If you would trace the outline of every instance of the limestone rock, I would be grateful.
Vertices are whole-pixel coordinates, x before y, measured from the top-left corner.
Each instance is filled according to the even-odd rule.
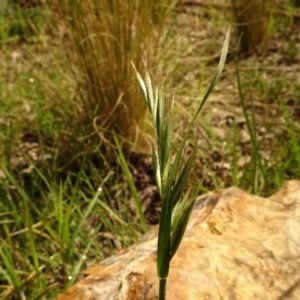
[[[259,299],[300,299],[300,181],[288,181],[281,190],[270,197],[266,198],[251,195],[235,187],[216,191],[203,195],[198,198],[185,235],[177,254],[173,258],[167,285],[167,300],[228,299],[248,300]],[[151,300],[158,299],[158,282],[156,276],[156,255],[157,229],[144,236],[142,241],[117,255],[111,257],[85,272],[86,277],[58,297],[58,300],[129,300],[144,299]]]

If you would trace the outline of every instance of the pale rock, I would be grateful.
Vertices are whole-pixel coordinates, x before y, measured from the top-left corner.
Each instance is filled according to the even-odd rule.
[[[300,181],[288,181],[281,190],[269,198],[254,196],[234,187],[223,190],[219,190],[203,195],[198,198],[185,235],[178,251],[172,261],[167,286],[167,300],[199,300],[229,299],[246,300],[261,299],[265,300],[290,299],[300,299]],[[157,227],[144,237],[142,241],[117,255],[111,257],[85,272],[86,277],[58,297],[58,300],[133,300],[144,299],[151,300],[158,299],[158,282],[156,276],[156,245]]]

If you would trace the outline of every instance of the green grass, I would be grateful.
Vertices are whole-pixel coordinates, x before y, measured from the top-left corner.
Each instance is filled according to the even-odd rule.
[[[13,298],[20,298],[24,295],[31,299],[39,299],[42,294],[46,294],[48,299],[52,294],[51,289],[60,289],[73,283],[86,263],[87,256],[91,260],[102,260],[107,254],[100,245],[108,244],[109,249],[115,247],[114,240],[119,243],[118,247],[128,246],[138,235],[141,230],[136,224],[132,224],[130,218],[120,213],[128,210],[127,203],[118,202],[118,208],[114,208],[108,200],[107,184],[113,176],[113,172],[109,172],[101,181],[96,193],[86,174],[79,174],[75,182],[68,180],[56,183],[36,170],[35,181],[30,184],[44,187],[37,192],[21,183],[16,181],[11,172],[1,165],[7,178],[1,188],[1,223],[0,255],[2,261],[0,271],[2,280],[1,287],[0,299]],[[86,186],[83,192],[82,185]],[[26,253],[26,257],[22,256]]]
[[[154,148],[152,154],[152,162],[158,191],[160,196],[162,209],[160,217],[157,250],[157,274],[159,281],[159,299],[162,300],[166,299],[166,285],[169,272],[170,263],[180,244],[186,228],[198,191],[194,183],[191,182],[191,176],[193,172],[193,166],[195,162],[195,150],[190,154],[186,156],[187,143],[194,125],[198,116],[220,77],[225,63],[229,45],[229,41],[230,31],[228,30],[224,43],[217,71],[210,84],[192,120],[187,126],[187,130],[184,134],[183,140],[178,148],[174,145],[173,137],[174,119],[174,99],[170,100],[165,100],[164,94],[159,86],[153,86],[150,74],[147,72],[144,80],[134,66],[139,84],[145,101],[151,116],[155,138]],[[176,154],[171,150],[177,148]]]
[[[54,299],[56,295],[80,278],[82,270],[136,241],[149,228],[143,214],[143,205],[140,201],[142,192],[128,157],[130,145],[120,134],[111,135],[114,144],[109,153],[102,143],[101,135],[111,132],[111,128],[98,128],[99,138],[91,121],[83,125],[81,118],[77,119],[82,104],[78,99],[78,95],[87,95],[84,89],[78,93],[79,83],[74,76],[75,65],[69,65],[75,54],[68,53],[66,45],[71,41],[60,17],[54,14],[43,20],[62,28],[62,34],[54,34],[60,30],[48,26],[12,33],[12,21],[23,29],[26,14],[13,19],[1,17],[1,25],[0,74],[0,299]],[[299,118],[300,94],[299,73],[293,64],[300,63],[295,41],[298,26],[292,17],[293,7],[287,16],[277,14],[274,8],[270,33],[279,45],[275,53],[262,54],[238,59],[238,75],[235,62],[228,62],[211,99],[203,109],[201,121],[194,126],[187,144],[186,154],[195,151],[195,169],[192,175],[200,192],[236,185],[250,192],[269,195],[279,188],[285,180],[300,178],[300,129]],[[221,48],[228,15],[222,15],[215,9],[202,9],[198,16],[180,14],[167,19],[166,32],[171,32],[165,41],[166,52],[156,53],[161,60],[161,70],[157,73],[156,64],[148,62],[154,83],[171,84],[172,90],[166,89],[166,99],[174,94],[174,145],[180,145],[188,125],[198,108],[217,66],[215,49]],[[132,72],[133,79],[131,83],[137,94],[135,101],[142,101],[130,59],[125,72]],[[117,65],[112,57],[106,59],[109,77],[113,76]],[[141,53],[134,62],[138,70],[144,70]],[[215,107],[225,112],[215,120]],[[229,126],[224,125],[227,111],[231,113]],[[157,6],[152,12],[154,20],[160,17]],[[222,138],[217,133],[216,128],[227,130]],[[242,133],[250,137],[245,143],[240,140]],[[114,100],[118,99],[122,89],[115,92]],[[233,34],[230,50],[236,45]],[[209,19],[205,15],[213,12],[213,18]],[[150,155],[144,149],[139,155]],[[151,134],[147,128],[147,137]],[[127,80],[121,86],[126,86]],[[147,140],[153,141],[153,136]]]
[[[46,5],[42,5],[42,1],[39,5],[30,5],[28,1],[26,8],[21,8],[17,3],[17,1],[2,0],[0,6],[0,43],[4,45],[13,41],[18,41],[23,39],[29,42],[35,42],[39,41],[44,37],[45,31],[50,14],[50,11],[48,10]]]

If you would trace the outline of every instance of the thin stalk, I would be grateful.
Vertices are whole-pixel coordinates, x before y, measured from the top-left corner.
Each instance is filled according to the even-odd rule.
[[[159,281],[159,300],[165,300],[166,298],[166,278],[160,278]]]
[[[266,176],[265,171],[259,150],[259,144],[257,140],[256,133],[255,122],[253,108],[253,100],[251,97],[252,111],[252,123],[249,117],[247,109],[246,102],[243,91],[242,86],[239,70],[238,63],[236,63],[236,74],[237,78],[238,90],[240,101],[242,108],[243,113],[245,120],[247,129],[250,136],[250,141],[253,151],[253,155],[255,167],[255,169],[253,173],[253,178],[252,182],[254,183],[253,188],[253,193],[257,193],[258,192],[257,183],[257,166],[256,168],[257,165],[259,170],[261,173],[264,184],[266,181]]]

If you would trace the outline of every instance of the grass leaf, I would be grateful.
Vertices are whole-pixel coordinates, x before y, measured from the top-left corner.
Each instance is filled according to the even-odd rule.
[[[196,199],[195,195],[191,195],[190,191],[185,193],[184,199],[175,206],[172,216],[172,220],[171,237],[170,255],[171,259],[172,259],[176,252],[180,244],[187,226],[190,215],[192,211],[193,206]]]
[[[228,51],[230,38],[230,26],[226,34],[222,49],[218,67],[216,73],[211,82],[206,92],[198,109],[193,119],[194,120],[196,119],[203,107],[207,100],[209,96],[213,90],[216,84],[220,77],[224,67]]]
[[[133,197],[135,206],[137,213],[138,217],[139,217],[143,232],[146,232],[147,230],[146,220],[144,215],[142,209],[141,201],[137,191],[130,171],[124,155],[120,144],[118,140],[116,134],[115,137],[115,143],[117,148],[117,152],[116,153],[118,161],[123,170],[125,174],[126,179]]]

